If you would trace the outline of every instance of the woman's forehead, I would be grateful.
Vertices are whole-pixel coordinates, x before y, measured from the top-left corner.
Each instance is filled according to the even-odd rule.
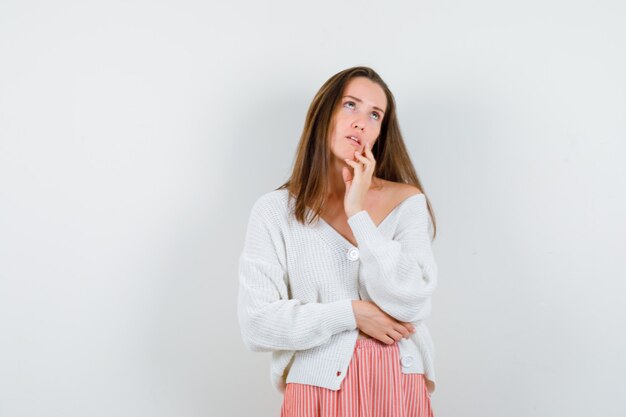
[[[366,105],[370,107],[376,107],[384,111],[387,105],[387,101],[385,93],[382,87],[378,84],[364,77],[355,77],[348,81],[345,86],[343,91],[342,96],[350,96],[361,101]]]

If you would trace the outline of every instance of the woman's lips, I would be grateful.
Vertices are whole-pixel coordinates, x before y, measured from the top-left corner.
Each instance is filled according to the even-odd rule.
[[[357,147],[360,147],[360,144],[356,141],[347,137],[345,138],[352,144]]]

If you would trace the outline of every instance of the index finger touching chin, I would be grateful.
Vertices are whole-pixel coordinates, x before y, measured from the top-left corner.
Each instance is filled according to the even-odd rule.
[[[365,151],[368,157],[372,158],[373,160],[373,154],[371,150],[371,143],[367,142],[365,146]]]

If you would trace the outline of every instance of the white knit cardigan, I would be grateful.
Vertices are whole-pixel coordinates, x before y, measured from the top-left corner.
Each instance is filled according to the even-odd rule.
[[[424,373],[430,392],[435,390],[434,349],[430,334],[423,321],[431,313],[431,296],[437,284],[437,268],[431,247],[430,232],[432,226],[424,194],[415,194],[405,199],[377,226],[365,209],[347,219],[358,245],[352,244],[321,218],[312,225],[302,225],[293,216],[293,199],[286,188],[265,193],[256,200],[249,216],[243,251],[239,259],[238,319],[244,343],[250,351],[272,351],[270,374],[274,386],[281,392],[285,391],[286,383],[295,382],[338,390],[347,371],[358,336],[352,300],[370,300],[395,319],[415,324],[416,330],[411,337],[398,342],[402,373]]]

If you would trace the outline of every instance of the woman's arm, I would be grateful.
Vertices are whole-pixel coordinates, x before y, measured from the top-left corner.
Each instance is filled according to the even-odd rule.
[[[269,202],[261,198],[253,207],[249,220],[243,252],[239,258],[238,316],[241,332],[245,345],[252,351],[299,350],[308,349],[325,343],[336,333],[356,329],[356,321],[351,298],[328,303],[306,303],[296,299],[289,299],[286,272],[280,260],[285,258],[285,247],[276,216],[277,210],[272,208]]]
[[[431,312],[430,298],[437,284],[437,266],[434,259],[428,232],[429,217],[425,197],[422,193],[410,199],[401,210],[397,232],[393,239],[386,238],[378,229],[366,210],[362,210],[349,217],[348,221],[359,247],[361,263],[361,279],[371,298],[381,309],[399,321],[415,322],[424,318]]]

